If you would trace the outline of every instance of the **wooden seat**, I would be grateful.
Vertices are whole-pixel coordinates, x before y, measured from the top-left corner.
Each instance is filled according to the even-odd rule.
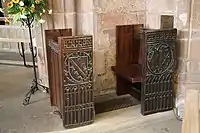
[[[112,66],[111,69],[112,67],[112,71],[114,71],[116,75],[117,74],[119,76],[120,76],[128,80],[129,82],[134,83],[142,82],[142,66],[138,64],[131,64],[131,65],[124,67],[119,67],[119,68],[116,66]]]
[[[116,66],[112,66],[111,68],[115,73],[116,74],[117,86],[116,91],[118,95],[130,94],[132,95],[139,100],[141,99],[140,93],[141,89],[140,86],[135,88],[134,85],[139,86],[137,84],[142,82],[142,69],[141,48],[140,29],[143,28],[143,24],[139,24],[135,25],[122,25],[116,26]],[[132,85],[129,84],[131,83]]]
[[[116,66],[111,67],[116,76],[116,91],[118,95],[130,94],[134,97],[141,101],[141,111],[143,115],[146,115],[154,113],[159,112],[170,110],[173,108],[173,85],[173,75],[175,71],[175,49],[177,34],[177,29],[164,29],[160,30],[148,29],[144,29],[142,24],[138,24],[136,25],[122,25],[116,27]]]
[[[45,30],[46,36],[47,60],[48,66],[49,82],[51,105],[57,107],[57,112],[59,112],[61,117],[63,121],[63,126],[66,128],[72,128],[87,125],[93,123],[95,115],[94,110],[95,112],[93,93],[94,92],[93,85],[93,66],[92,68],[93,60],[93,39],[91,35],[87,36],[72,36],[72,29],[56,29],[54,30]]]

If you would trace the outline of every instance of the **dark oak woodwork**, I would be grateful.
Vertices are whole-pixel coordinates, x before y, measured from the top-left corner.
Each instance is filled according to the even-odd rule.
[[[116,66],[113,66],[112,69],[116,75],[117,84],[116,85],[116,91],[118,95],[130,94],[139,100],[141,100],[141,114],[146,115],[162,111],[171,110],[173,107],[173,75],[175,71],[175,56],[176,52],[175,45],[176,47],[177,29],[164,29],[160,30],[144,29],[142,24],[138,24],[136,25],[122,25],[116,27]]]
[[[45,30],[46,43],[47,57],[48,68],[49,82],[50,95],[51,103],[52,106],[58,106],[59,109],[62,110],[60,104],[61,106],[60,95],[62,93],[58,91],[60,90],[56,88],[61,88],[60,83],[59,85],[60,79],[59,72],[60,66],[59,66],[61,62],[59,62],[59,57],[58,53],[59,48],[58,43],[58,37],[67,36],[72,36],[72,30],[70,29],[54,29],[50,30]],[[57,52],[55,52],[56,50]]]
[[[52,106],[56,106],[61,115],[63,122],[64,128],[71,128],[91,124],[94,120],[94,116],[95,112],[94,108],[93,85],[93,41],[92,36],[71,36],[71,29],[61,33],[67,33],[59,36],[56,30],[57,34],[55,33],[52,34],[46,31],[47,42],[48,68],[50,75],[49,77],[50,81],[50,87],[52,91],[51,96],[53,96],[52,100]],[[55,39],[51,40],[50,38]]]
[[[116,66],[113,66],[112,69],[115,73],[117,75],[116,79],[117,85],[116,91],[118,95],[129,94],[131,94],[140,100],[141,98],[136,91],[133,91],[131,83],[135,84],[135,86],[139,86],[141,82],[142,78],[142,65],[141,60],[142,60],[141,56],[140,47],[141,47],[140,30],[143,26],[143,24],[138,24],[136,25],[122,25],[116,26]],[[140,89],[140,87],[138,88],[133,88],[136,89]],[[125,83],[124,80],[128,80]],[[121,80],[123,77],[123,81]]]
[[[176,65],[176,59],[175,61],[176,53],[177,33],[177,29],[163,29],[161,30],[143,30],[142,37],[143,42],[142,47],[143,51],[144,51],[143,55],[144,59],[143,72],[143,76],[141,98],[142,96],[141,107],[141,111],[143,115],[146,115],[159,112],[167,111],[173,109],[174,87],[174,79],[173,81]]]
[[[60,49],[63,56],[61,57],[63,61],[62,68],[63,75],[62,76],[64,83],[63,81],[62,88],[63,86],[65,92],[64,93],[65,101],[64,99],[65,114],[64,118],[65,127],[74,127],[86,125],[92,123],[94,119],[95,110],[94,109],[93,85],[93,41],[92,36],[78,36],[74,37],[65,37],[59,38],[59,43],[62,44]]]

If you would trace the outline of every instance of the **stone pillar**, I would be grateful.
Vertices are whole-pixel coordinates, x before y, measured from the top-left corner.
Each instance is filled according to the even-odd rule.
[[[200,114],[199,110],[200,110],[200,61],[200,51],[199,53],[200,47],[200,43],[199,45],[200,39],[200,1],[198,0],[190,0],[190,7],[189,14],[190,12],[189,19],[189,23],[188,28],[189,26],[188,39],[188,54],[187,61],[188,59],[187,68],[186,85],[186,89],[185,94],[186,92],[184,115],[182,129],[182,133],[192,132],[196,133],[199,132],[200,127],[199,123],[200,123],[199,113]]]
[[[189,10],[190,1],[186,0],[177,0],[175,4],[176,6],[176,17],[175,26],[178,30],[178,34],[177,53],[177,63],[178,67],[175,80],[176,96],[176,105],[175,105],[178,109],[178,115],[182,118],[184,113],[185,95],[186,85],[186,81],[188,69],[187,70],[188,58],[188,50],[189,44],[188,46],[189,30]]]
[[[87,0],[87,2],[84,0],[76,0],[76,6],[77,18],[77,22],[76,24],[77,28],[76,32],[77,30],[77,35],[93,35],[93,7],[93,0]]]
[[[200,1],[196,0],[191,0],[191,13],[190,17],[189,32],[189,38],[188,59],[188,70],[187,79],[188,89],[191,88],[196,89],[200,89],[200,51],[199,53],[200,47],[200,43],[199,45],[200,39],[200,5]]]
[[[76,16],[75,5],[75,1],[73,0],[48,0],[48,7],[53,10],[53,14],[52,15],[47,17],[47,28],[50,29],[59,29],[68,28],[72,28],[73,32],[74,36],[75,35],[76,27]]]

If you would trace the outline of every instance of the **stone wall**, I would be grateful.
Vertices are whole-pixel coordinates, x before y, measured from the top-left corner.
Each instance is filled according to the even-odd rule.
[[[77,18],[76,16],[77,21],[76,26],[76,31],[77,35],[89,35],[87,34],[93,35],[94,26],[93,21],[93,0],[87,0],[87,2],[84,0],[76,0],[76,10]]]
[[[76,33],[76,13],[75,4],[74,0],[48,0],[47,3],[48,3],[48,7],[53,10],[53,14],[52,15],[47,17],[47,22],[45,26],[45,29],[59,29],[68,28],[72,28],[74,36]]]
[[[57,28],[73,28],[74,34],[79,35],[85,35],[92,34],[94,37],[94,75],[95,89],[99,92],[105,92],[110,89],[112,90],[115,86],[115,78],[111,70],[111,66],[115,64],[115,48],[116,44],[115,39],[115,26],[122,24],[133,24],[144,23],[146,22],[145,17],[145,0],[112,0],[87,0],[87,2],[84,0],[76,0],[73,4],[72,0],[59,0],[54,2],[53,0],[48,0],[49,7],[53,9],[53,17],[47,17],[47,25],[48,29]],[[73,21],[69,21],[69,17],[64,17],[64,15],[69,12],[76,14],[76,19]],[[65,26],[71,24],[72,25],[73,22],[73,26]]]
[[[190,79],[190,75],[188,73],[189,69],[197,68],[199,64],[197,62],[198,58],[196,58],[199,52],[196,46],[198,43],[198,30],[199,26],[198,22],[199,14],[195,14],[199,8],[194,8],[199,4],[195,2],[195,7],[193,8],[194,14],[193,14],[194,20],[190,21],[190,8],[189,10],[190,1],[186,0],[118,0],[88,0],[86,3],[85,0],[59,0],[57,1],[49,0],[49,7],[53,9],[53,17],[46,18],[48,22],[46,27],[50,28],[73,28],[73,35],[81,35],[92,34],[94,37],[94,76],[95,88],[99,93],[103,92],[104,93],[109,90],[112,90],[115,86],[115,78],[112,72],[110,67],[115,64],[115,48],[116,44],[115,37],[115,29],[116,25],[127,24],[135,24],[142,23],[146,25],[146,27],[153,28],[160,28],[160,15],[165,14],[174,15],[175,19],[174,25],[179,31],[178,55],[177,57],[178,69],[176,77],[176,83],[175,85],[179,93],[185,88],[186,79]],[[189,29],[192,29],[190,24],[192,24],[193,29],[198,29],[192,31],[191,37],[195,39],[188,40],[189,34]],[[196,64],[191,66],[191,60],[195,60]],[[191,47],[187,44],[191,42]],[[194,52],[187,52],[192,51]]]
[[[144,0],[140,1],[134,0],[108,0],[110,1],[104,0],[94,0],[94,28],[97,30],[94,30],[95,42],[95,62],[96,60],[95,66],[96,70],[95,81],[96,88],[101,91],[111,89],[115,87],[115,79],[111,70],[110,71],[110,67],[115,64],[115,48],[116,44],[115,39],[115,26],[121,24],[132,24],[143,23],[147,27],[156,29],[160,28],[160,16],[165,14],[166,15],[174,15],[174,26],[178,29],[179,33],[179,42],[177,47],[178,51],[177,58],[178,68],[176,76],[176,82],[175,87],[178,92],[183,92],[185,87],[188,60],[188,47],[189,15],[189,0],[176,0],[178,1],[170,0]]]
[[[145,23],[145,12],[146,14],[145,5],[145,0],[94,0],[94,34],[95,40],[94,44],[95,64],[95,87],[99,92],[99,93],[103,92],[104,93],[110,89],[112,90],[115,86],[115,78],[112,71],[111,70],[111,66],[115,65],[115,54],[116,48],[115,50],[116,45],[115,30],[116,25],[132,24]]]

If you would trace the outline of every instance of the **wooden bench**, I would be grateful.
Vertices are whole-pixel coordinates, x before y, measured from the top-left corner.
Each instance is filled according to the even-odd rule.
[[[141,65],[139,65],[141,61],[140,58],[140,45],[141,45],[140,41],[142,41],[138,37],[140,30],[143,26],[142,24],[137,24],[139,25],[120,25],[116,26],[116,66],[113,66],[112,69],[115,73],[116,74],[117,86],[116,91],[118,95],[129,94],[130,94],[139,100],[141,100],[140,92],[140,85],[142,78],[142,69]],[[133,89],[133,86],[137,86],[135,87]],[[135,91],[132,90],[134,89]]]
[[[113,66],[112,69],[116,75],[117,84],[116,85],[116,91],[118,95],[130,94],[134,97],[141,101],[141,113],[144,115],[170,110],[173,108],[173,75],[175,71],[175,56],[176,52],[175,50],[177,34],[177,30],[175,29],[158,30],[148,29],[144,29],[142,24],[135,25],[121,25],[116,27],[116,66]]]
[[[47,57],[48,62],[49,84],[51,101],[51,105],[57,107],[63,121],[64,128],[69,128],[81,126],[85,125],[90,124],[94,121],[94,113],[93,80],[93,41],[92,36],[72,36],[72,29],[57,29],[55,30],[45,30],[46,37]]]
[[[59,60],[59,45],[57,45],[58,41],[58,37],[67,36],[71,36],[72,34],[72,30],[70,29],[59,29],[55,30],[45,30],[46,43],[47,57],[48,71],[49,83],[50,95],[51,105],[53,106],[57,106],[59,110],[62,110],[61,105],[61,93],[64,93],[59,91],[62,90],[57,88],[61,88],[60,84],[59,83],[61,79],[60,78],[59,72],[60,70],[60,65],[59,67],[60,62],[58,62]]]

